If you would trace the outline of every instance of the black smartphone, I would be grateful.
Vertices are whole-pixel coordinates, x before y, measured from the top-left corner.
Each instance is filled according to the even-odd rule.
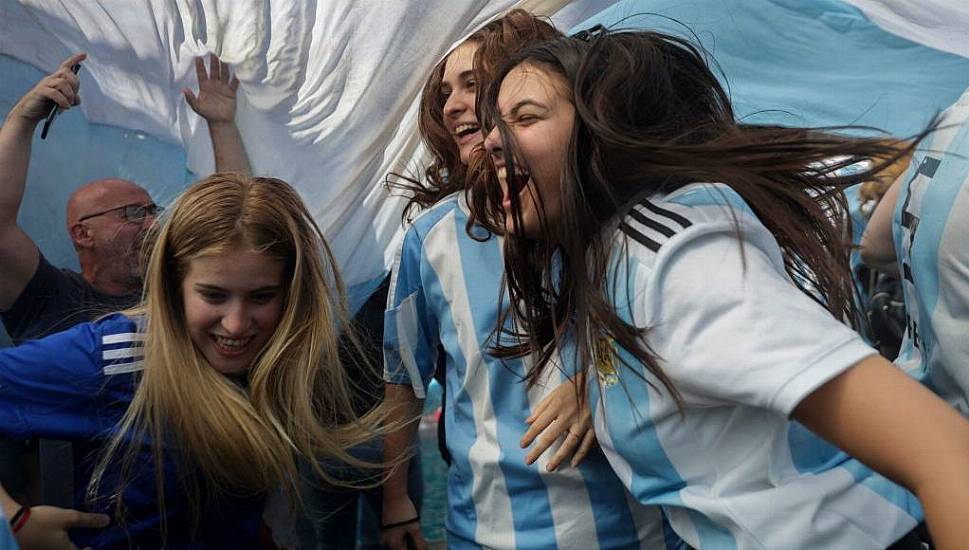
[[[53,103],[52,107],[46,118],[41,135],[41,139],[45,139],[54,120],[60,109],[59,105]],[[79,72],[81,65],[78,63],[71,67],[71,71],[75,74]]]

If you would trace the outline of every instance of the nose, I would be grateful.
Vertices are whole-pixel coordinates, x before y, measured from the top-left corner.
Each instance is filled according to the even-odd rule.
[[[468,98],[469,94],[459,90],[454,90],[447,98],[443,107],[443,113],[446,118],[454,118],[470,109],[473,109],[473,104],[469,105]]]
[[[240,336],[246,333],[249,328],[251,318],[244,303],[240,301],[234,301],[226,305],[226,310],[221,320],[221,324],[228,336]]]
[[[493,160],[501,159],[503,150],[501,135],[496,125],[487,135],[484,141],[484,146]]]

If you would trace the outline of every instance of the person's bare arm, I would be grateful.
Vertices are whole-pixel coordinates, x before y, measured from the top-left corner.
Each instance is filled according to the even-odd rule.
[[[898,177],[878,203],[867,225],[861,241],[861,259],[869,267],[886,273],[897,274],[899,269],[893,238],[892,224],[897,201],[902,185],[902,178]]]
[[[199,91],[197,96],[189,89],[182,90],[186,101],[193,110],[207,121],[209,132],[213,147],[216,172],[239,172],[251,175],[251,168],[239,130],[235,122],[237,90],[240,82],[231,72],[228,65],[222,62],[215,54],[210,54],[210,70],[206,72],[204,59],[200,57],[194,60],[199,84]]]
[[[969,423],[945,402],[879,356],[871,356],[814,391],[796,407],[793,417],[813,431],[869,466],[911,490],[921,501],[933,540],[939,550],[963,548],[969,537],[969,524],[965,521],[969,506]]]
[[[87,58],[85,53],[77,53],[65,60],[54,73],[44,78],[21,98],[9,112],[0,130],[0,265],[4,266],[0,272],[0,311],[9,309],[19,297],[36,270],[39,260],[39,252],[35,244],[16,222],[25,191],[33,134],[38,123],[45,118],[53,102],[65,111],[79,103],[79,79],[71,70],[72,66]]]
[[[387,383],[385,387],[385,402],[393,407],[395,414],[390,420],[400,422],[402,427],[386,436],[384,443],[384,462],[396,465],[382,487],[383,502],[381,523],[382,543],[392,550],[426,550],[426,543],[421,534],[417,511],[407,491],[407,461],[403,458],[413,451],[418,423],[412,420],[417,418],[421,410],[421,404],[410,386]],[[408,547],[407,540],[409,536],[414,544]]]

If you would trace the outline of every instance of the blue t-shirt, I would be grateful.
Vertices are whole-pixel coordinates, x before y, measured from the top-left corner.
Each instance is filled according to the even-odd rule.
[[[16,347],[0,349],[0,435],[10,438],[41,437],[74,441],[75,505],[79,510],[106,513],[112,516],[112,524],[102,530],[75,530],[70,535],[78,547],[111,548],[159,548],[163,543],[155,480],[155,463],[148,444],[142,445],[123,495],[124,516],[118,518],[116,500],[110,495],[117,489],[118,468],[109,468],[101,485],[101,493],[90,503],[85,496],[93,470],[133,397],[143,365],[143,335],[136,322],[119,313]],[[258,538],[263,500],[258,497],[226,499],[205,504],[196,531],[190,507],[179,480],[197,474],[177,467],[171,449],[166,449],[164,466],[167,536],[164,540],[170,548],[260,548]]]

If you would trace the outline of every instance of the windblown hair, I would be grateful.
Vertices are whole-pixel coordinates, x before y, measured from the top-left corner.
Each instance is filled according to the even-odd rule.
[[[182,484],[197,515],[203,497],[210,500],[230,495],[260,495],[281,487],[292,490],[297,480],[296,456],[306,457],[327,481],[340,484],[319,467],[319,459],[332,458],[356,465],[367,466],[347,453],[347,449],[374,436],[384,415],[380,407],[357,419],[352,412],[351,395],[338,349],[338,332],[349,327],[343,287],[330,248],[296,191],[281,180],[228,173],[206,177],[186,190],[154,229],[147,261],[142,305],[127,313],[144,323],[144,368],[132,401],[93,475],[88,496],[94,498],[101,493],[101,480],[107,468],[121,468],[119,495],[130,478],[141,443],[152,445],[160,511],[165,532],[164,449],[174,446]],[[214,370],[191,340],[186,324],[182,285],[192,259],[219,254],[236,246],[255,251],[283,262],[284,305],[275,331],[241,379],[232,379]]]
[[[423,143],[433,156],[433,161],[424,171],[424,182],[398,174],[392,174],[387,184],[412,194],[403,214],[404,219],[411,217],[416,209],[428,208],[454,192],[465,190],[470,168],[461,162],[459,151],[452,134],[445,124],[443,108],[447,99],[442,91],[442,80],[448,55],[432,69],[422,91],[419,110],[419,128]],[[514,53],[527,46],[564,36],[549,23],[521,9],[515,9],[471,34],[462,44],[473,43],[479,45],[474,57],[475,82],[480,86],[491,81],[497,68]],[[484,158],[484,154],[477,154],[477,158]]]
[[[604,342],[614,341],[635,356],[678,401],[680,396],[646,344],[646,330],[635,327],[621,319],[605,288],[615,236],[610,230],[631,205],[631,201],[680,188],[692,182],[723,182],[740,195],[780,244],[787,271],[800,289],[838,319],[853,323],[857,318],[848,260],[846,203],[841,188],[869,180],[911,150],[924,134],[911,141],[844,137],[826,129],[792,128],[743,124],[736,120],[729,99],[698,48],[686,40],[654,32],[610,32],[599,27],[578,37],[565,38],[519,52],[500,68],[478,107],[485,132],[497,125],[501,133],[512,203],[513,229],[505,242],[504,255],[510,307],[503,309],[497,327],[513,326],[506,319],[511,314],[517,329],[499,331],[493,352],[502,357],[534,355],[529,381],[537,380],[566,336],[575,334],[577,365],[591,365],[618,359]],[[536,199],[541,236],[535,240],[524,236],[518,192],[527,183],[514,167],[520,160],[513,135],[498,113],[497,98],[503,78],[515,67],[523,64],[549,73],[575,108],[575,121],[562,165],[561,190],[557,196],[541,196],[535,185],[530,188]],[[471,204],[478,216],[491,218],[491,225],[505,225],[498,186],[491,182],[485,206]],[[835,171],[866,159],[872,162],[870,170],[846,176],[836,176]],[[558,217],[550,221],[545,215],[549,201],[556,201]]]

